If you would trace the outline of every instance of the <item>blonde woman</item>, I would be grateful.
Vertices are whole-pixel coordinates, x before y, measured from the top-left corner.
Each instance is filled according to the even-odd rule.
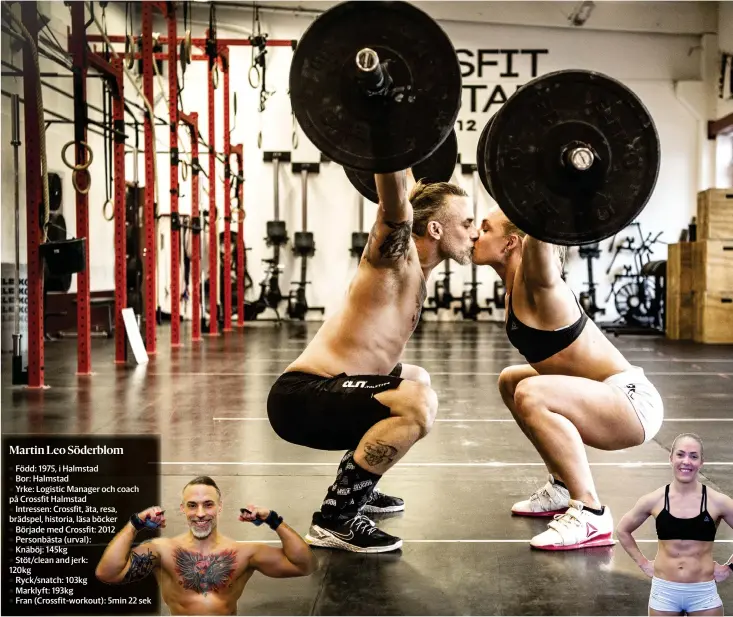
[[[531,539],[531,547],[547,550],[565,550],[611,545],[614,525],[610,509],[602,504],[596,491],[585,449],[585,445],[604,450],[617,450],[639,445],[652,439],[663,422],[663,401],[640,367],[632,366],[584,313],[572,291],[561,277],[563,251],[557,247],[527,236],[513,225],[499,209],[495,207],[482,223],[481,234],[474,248],[473,263],[492,266],[505,284],[507,313],[506,330],[509,340],[529,363],[505,368],[499,378],[499,389],[503,399],[520,427],[542,457],[550,474],[550,481],[525,500],[513,505],[512,512],[517,515],[554,517],[547,530]]]
[[[617,531],[619,542],[646,575],[652,578],[648,615],[723,615],[723,605],[715,583],[725,581],[732,573],[731,556],[725,564],[717,564],[713,558],[713,549],[717,528],[722,519],[733,529],[733,499],[701,484],[697,476],[704,462],[702,441],[696,434],[685,433],[678,436],[673,443],[670,458],[674,478],[671,483],[640,498],[632,510],[621,519]],[[649,561],[642,553],[632,535],[650,516],[654,517],[658,538],[658,551],[654,561]]]

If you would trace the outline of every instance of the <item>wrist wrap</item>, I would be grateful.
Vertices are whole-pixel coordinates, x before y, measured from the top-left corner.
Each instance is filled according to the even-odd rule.
[[[144,520],[140,519],[137,513],[133,513],[130,518],[130,522],[134,527],[138,531],[145,529],[157,529],[159,526],[151,520]]]
[[[262,525],[263,523],[268,525],[272,530],[276,530],[283,521],[282,517],[278,515],[276,511],[271,510],[268,516],[264,520],[258,519],[253,521],[256,526]]]

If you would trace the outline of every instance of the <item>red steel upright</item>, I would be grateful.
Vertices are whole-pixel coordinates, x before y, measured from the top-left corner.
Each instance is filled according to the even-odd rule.
[[[24,121],[27,217],[28,345],[28,386],[32,388],[44,387],[44,328],[43,299],[43,265],[39,248],[42,238],[41,206],[42,202],[41,164],[39,125],[39,109],[37,103],[37,96],[41,85],[34,70],[28,68],[24,73],[23,83],[24,93]],[[37,46],[39,26],[36,1],[21,2],[21,15],[23,23],[34,42]],[[27,43],[23,48],[23,67],[32,67],[36,64],[30,47]]]
[[[77,370],[78,374],[91,374],[91,356],[90,289],[89,254],[91,250],[89,232],[89,206],[88,193],[76,192],[76,238],[86,238],[85,270],[77,273]],[[74,72],[74,124],[75,160],[77,165],[87,165],[86,150],[82,144],[87,142],[87,100],[86,93],[87,59],[86,33],[84,12],[85,8],[84,3],[71,3],[71,19],[72,25],[70,43],[72,48]],[[88,176],[90,182],[92,176]]]
[[[170,187],[171,239],[170,243],[171,257],[171,343],[173,347],[180,346],[180,225],[178,216],[179,186],[178,164],[179,160],[178,143],[178,95],[177,72],[177,44],[168,45],[169,106],[170,132],[170,149],[171,153],[170,168]],[[175,41],[177,37],[177,29],[175,8],[167,8],[168,40]]]
[[[237,327],[244,327],[244,296],[245,292],[244,283],[245,261],[244,231],[243,227],[244,217],[244,181],[243,148],[242,144],[231,145],[231,153],[236,155],[237,165],[237,204],[238,208],[237,225],[237,246],[236,250],[237,260],[236,269],[237,291]]]
[[[145,339],[147,354],[156,354],[156,245],[155,220],[155,172],[153,160],[154,142],[154,120],[147,111],[144,118],[145,177],[145,193],[143,217],[145,241],[143,254],[144,290]],[[154,100],[153,71],[152,13],[155,2],[141,2],[142,22],[143,94],[152,105]]]
[[[232,330],[232,287],[230,282],[231,246],[230,232],[231,228],[231,174],[230,159],[231,153],[230,130],[230,85],[229,56],[228,49],[220,47],[219,52],[223,76],[223,117],[225,169],[224,180],[224,243],[223,270],[224,276],[222,282],[224,322],[223,328],[225,332]]]
[[[217,58],[209,56],[208,69],[208,119],[209,141],[209,178],[208,182],[209,198],[209,335],[218,335],[217,301],[218,295],[217,283],[218,275],[217,261],[218,253],[217,242],[216,175],[216,144],[215,121],[215,91],[213,79],[214,69],[218,62]]]
[[[125,198],[126,194],[125,171],[125,133],[124,114],[125,110],[123,61],[120,57],[108,62],[105,54],[89,53],[84,44],[86,34],[84,28],[84,10],[82,2],[72,6],[72,25],[74,30],[69,33],[68,49],[75,59],[84,63],[84,71],[91,68],[97,71],[110,85],[113,94],[112,115],[110,129],[113,133],[114,146],[112,159],[114,182],[115,296],[115,363],[125,363],[125,331],[122,310],[127,305],[126,266],[126,251]],[[85,94],[82,83],[82,88],[74,91],[75,101],[75,115],[80,109],[81,123],[76,117],[75,128],[86,126],[85,98],[78,106],[76,97]],[[80,336],[79,345],[85,342]],[[89,339],[85,339],[89,350]]]

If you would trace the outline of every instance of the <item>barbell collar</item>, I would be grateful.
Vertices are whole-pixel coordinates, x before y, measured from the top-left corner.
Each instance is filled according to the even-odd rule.
[[[597,158],[592,149],[586,146],[579,146],[567,149],[563,152],[563,164],[570,167],[575,170],[580,171],[587,171],[592,167]]]

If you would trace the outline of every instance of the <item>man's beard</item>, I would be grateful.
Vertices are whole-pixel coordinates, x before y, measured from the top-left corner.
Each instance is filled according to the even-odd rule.
[[[202,527],[198,527],[195,522],[189,522],[189,528],[193,536],[198,539],[204,539],[208,537],[212,533],[216,526],[215,522],[212,518],[211,520],[206,521],[206,525]]]

